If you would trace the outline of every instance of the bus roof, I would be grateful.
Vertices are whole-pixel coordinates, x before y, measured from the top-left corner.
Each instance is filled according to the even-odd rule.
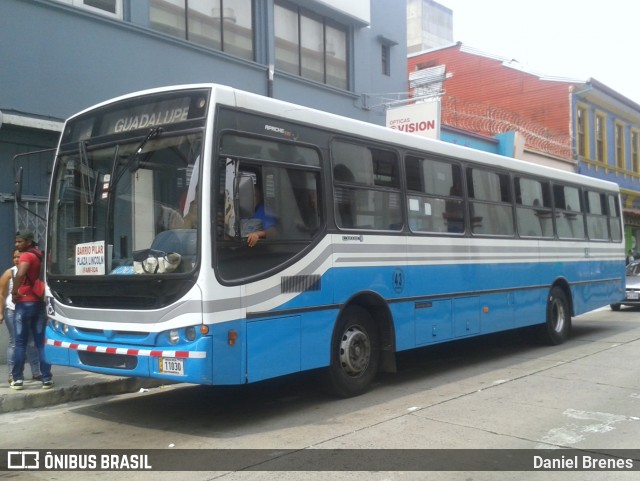
[[[619,191],[619,187],[616,183],[588,176],[530,162],[483,151],[392,129],[375,124],[350,118],[237,89],[229,86],[212,83],[202,83],[161,87],[134,92],[105,101],[77,113],[71,119],[112,103],[141,96],[171,91],[204,88],[211,89],[213,102],[277,117],[287,120],[320,127],[326,130],[330,130],[392,144],[399,147],[418,150],[426,150],[442,156],[464,160],[470,160],[478,163],[534,175],[541,176],[615,192]]]

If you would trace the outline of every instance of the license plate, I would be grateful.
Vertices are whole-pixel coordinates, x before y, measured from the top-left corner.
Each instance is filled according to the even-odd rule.
[[[636,291],[628,291],[627,294],[627,298],[631,300],[638,300],[640,297],[640,293]]]
[[[177,358],[159,358],[159,369],[161,373],[169,374],[184,375],[184,360]]]

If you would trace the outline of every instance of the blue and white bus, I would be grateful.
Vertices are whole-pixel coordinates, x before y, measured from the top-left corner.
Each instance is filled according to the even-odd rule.
[[[364,392],[378,371],[394,370],[396,352],[511,329],[529,329],[549,344],[560,344],[569,336],[572,317],[624,298],[624,245],[619,190],[615,184],[404,133],[218,85],[204,84],[150,90],[109,100],[68,119],[58,145],[49,204],[46,255],[48,325],[46,355],[49,362],[101,373],[216,385],[244,384],[312,369],[323,369],[330,387],[341,397]]]

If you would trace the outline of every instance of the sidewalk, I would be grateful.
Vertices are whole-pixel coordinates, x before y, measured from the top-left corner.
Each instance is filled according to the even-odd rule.
[[[29,369],[25,370],[25,376],[24,389],[20,391],[10,389],[5,374],[0,381],[0,413],[16,411],[55,405],[73,401],[85,400],[96,397],[135,392],[143,388],[151,388],[167,383],[156,379],[132,378],[102,375],[68,367],[58,366],[52,366],[54,386],[50,389],[42,389],[42,382],[31,380]],[[7,365],[0,365],[0,372],[7,374]]]

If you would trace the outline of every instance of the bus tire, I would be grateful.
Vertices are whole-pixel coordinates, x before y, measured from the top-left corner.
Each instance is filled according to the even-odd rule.
[[[547,303],[546,314],[546,322],[539,326],[538,335],[539,339],[544,343],[548,345],[557,345],[561,344],[567,340],[569,336],[571,328],[571,316],[568,301],[564,290],[555,285],[550,291]]]
[[[621,304],[617,303],[615,304],[610,304],[610,308],[612,311],[616,311],[616,312],[621,310]]]
[[[356,396],[366,392],[377,373],[380,360],[379,334],[377,326],[367,311],[361,307],[353,305],[346,308],[341,315],[335,328],[331,348],[331,361],[326,373],[328,387],[334,395],[344,398]]]

